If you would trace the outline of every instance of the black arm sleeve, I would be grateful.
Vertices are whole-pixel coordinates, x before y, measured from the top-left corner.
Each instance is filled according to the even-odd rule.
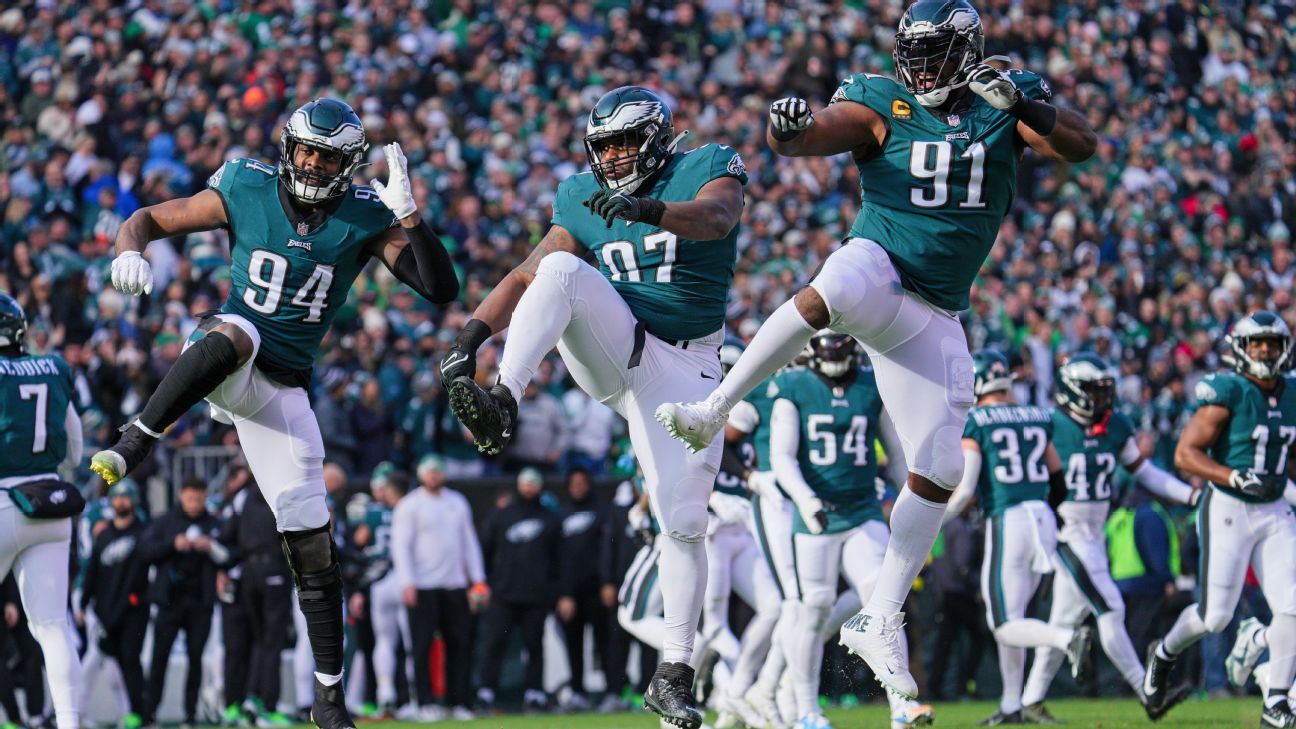
[[[745,464],[739,449],[739,444],[731,443],[726,440],[723,445],[720,471],[742,477],[746,475],[749,469]]]
[[[439,304],[447,304],[459,296],[460,285],[449,255],[438,236],[425,221],[420,220],[419,224],[413,228],[404,229],[410,243],[402,250],[391,270],[396,277],[427,300]]]
[[[1061,470],[1049,473],[1049,489],[1048,502],[1051,508],[1056,511],[1059,505],[1066,500],[1067,492],[1067,487],[1064,474]]]

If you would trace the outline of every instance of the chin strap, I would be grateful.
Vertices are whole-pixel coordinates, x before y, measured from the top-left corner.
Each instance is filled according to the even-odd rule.
[[[691,132],[688,130],[684,130],[677,134],[671,142],[666,147],[667,152],[673,154],[678,146]]]

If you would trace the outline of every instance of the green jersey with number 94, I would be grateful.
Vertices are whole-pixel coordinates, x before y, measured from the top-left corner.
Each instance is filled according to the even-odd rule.
[[[599,267],[647,331],[660,338],[676,340],[695,340],[720,330],[724,324],[728,292],[736,264],[738,224],[721,240],[693,241],[644,223],[615,220],[611,227],[582,204],[600,188],[593,172],[575,174],[560,183],[553,205],[552,222],[568,231],[576,241],[593,253]],[[722,177],[733,177],[746,185],[747,171],[738,153],[727,145],[709,144],[686,152],[673,154],[651,187],[641,191],[642,195],[666,202],[692,201],[705,184]]]
[[[970,410],[963,437],[978,442],[982,455],[982,464],[978,484],[978,498],[981,509],[988,516],[995,516],[1011,506],[1028,501],[1046,501],[1049,493],[1049,475],[1045,456],[1053,435],[1053,423],[1049,411],[1039,407],[1009,404],[974,407]]]
[[[208,179],[208,186],[221,196],[229,219],[232,289],[221,311],[245,317],[255,325],[262,340],[256,364],[271,376],[310,371],[331,321],[367,261],[366,244],[392,226],[395,218],[369,186],[351,186],[331,214],[319,221],[292,221],[285,209],[287,194],[281,194],[278,170],[256,160],[241,158],[228,161]]]

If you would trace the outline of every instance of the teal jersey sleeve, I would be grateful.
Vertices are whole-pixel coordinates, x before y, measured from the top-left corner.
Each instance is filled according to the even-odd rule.
[[[1025,97],[1042,102],[1049,102],[1052,98],[1052,92],[1050,86],[1039,74],[1023,69],[1008,69],[1006,73],[1008,77]]]
[[[1191,409],[1195,410],[1206,405],[1216,405],[1231,410],[1236,399],[1237,381],[1228,373],[1211,373],[1197,383],[1194,389],[1194,399]]]
[[[570,232],[582,224],[585,218],[590,216],[589,210],[582,204],[595,190],[589,186],[588,182],[593,181],[593,173],[583,173],[566,178],[559,185],[552,206],[551,224],[563,227]],[[579,178],[583,175],[588,175],[591,179],[585,182]]]
[[[897,101],[908,106],[905,98],[900,96],[903,92],[903,87],[893,79],[880,75],[868,73],[857,73],[845,78],[834,93],[829,103],[848,101],[865,105],[877,112],[885,119],[890,119],[893,103]]]

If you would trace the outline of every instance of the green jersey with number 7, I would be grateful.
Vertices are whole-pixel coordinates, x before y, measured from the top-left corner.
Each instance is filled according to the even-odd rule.
[[[310,370],[330,324],[369,257],[364,247],[395,222],[393,215],[371,187],[351,185],[334,211],[317,221],[299,221],[296,226],[285,211],[284,192],[277,169],[252,159],[240,158],[227,161],[207,182],[222,197],[229,220],[232,288],[221,312],[243,316],[255,324],[262,340],[256,364],[270,376],[280,372]]]

